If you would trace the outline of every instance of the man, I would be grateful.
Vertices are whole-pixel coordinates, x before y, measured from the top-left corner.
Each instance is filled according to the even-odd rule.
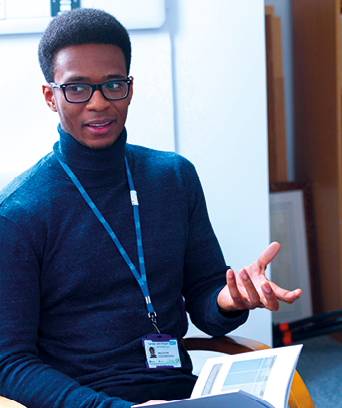
[[[48,106],[60,116],[59,139],[52,152],[9,185],[0,195],[0,345],[0,394],[32,408],[56,407],[128,407],[151,400],[188,398],[195,381],[189,356],[181,344],[181,315],[179,304],[183,294],[186,308],[197,327],[211,335],[223,335],[246,321],[249,309],[260,307],[277,310],[279,300],[292,303],[302,292],[283,290],[265,278],[264,270],[279,250],[279,244],[273,242],[261,255],[258,260],[235,275],[226,265],[208,218],[203,194],[194,166],[177,154],[157,151],[127,144],[125,125],[128,108],[133,96],[133,78],[129,76],[131,49],[128,33],[115,18],[99,10],[79,9],[61,15],[53,20],[43,35],[39,47],[40,64],[46,80],[42,90]],[[148,347],[155,347],[157,356],[160,339],[168,359],[150,359]]]

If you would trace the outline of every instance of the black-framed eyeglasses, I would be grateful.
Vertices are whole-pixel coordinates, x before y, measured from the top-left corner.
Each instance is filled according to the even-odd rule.
[[[54,88],[58,88],[62,89],[65,98],[67,102],[72,103],[81,103],[89,101],[93,95],[96,90],[99,90],[105,99],[110,100],[119,100],[124,99],[128,96],[130,87],[132,83],[131,77],[126,79],[118,79],[106,81],[102,83],[96,84],[91,84],[79,82],[60,84],[52,82],[49,84]]]

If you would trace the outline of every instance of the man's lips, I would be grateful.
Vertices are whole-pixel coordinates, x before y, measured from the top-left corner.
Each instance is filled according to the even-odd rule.
[[[110,131],[112,127],[115,123],[117,121],[113,120],[99,120],[95,121],[96,120],[93,121],[88,123],[84,125],[90,132],[94,134],[99,135],[105,134]]]
[[[107,120],[103,121],[95,121],[91,123],[88,123],[84,126],[99,128],[107,126],[115,121],[113,120]]]

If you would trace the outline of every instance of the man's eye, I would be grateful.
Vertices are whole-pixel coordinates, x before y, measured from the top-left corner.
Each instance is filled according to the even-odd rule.
[[[120,88],[121,86],[121,84],[116,82],[112,82],[112,83],[105,84],[107,85],[105,87],[109,90],[116,90]]]
[[[83,92],[87,90],[87,87],[83,85],[71,85],[73,86],[68,86],[68,91],[75,93],[78,93]]]

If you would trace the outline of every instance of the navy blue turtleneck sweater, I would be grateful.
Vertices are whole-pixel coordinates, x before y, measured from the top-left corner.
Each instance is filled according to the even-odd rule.
[[[110,225],[135,265],[139,266],[132,208],[124,162],[126,155],[138,195],[143,244],[149,289],[161,332],[179,338],[180,314],[176,302],[181,293],[186,298],[186,307],[194,323],[206,333],[217,336],[234,329],[246,320],[247,312],[231,318],[221,315],[216,304],[217,293],[225,283],[226,265],[209,221],[201,187],[193,165],[179,155],[126,144],[125,129],[115,144],[103,150],[94,150],[82,145],[60,129],[60,141],[54,145],[54,151],[16,179],[0,193],[0,394],[33,408],[99,407],[124,408],[149,399],[174,399],[188,397],[196,378],[191,373],[191,362],[184,348],[180,346],[182,369],[147,369],[141,339],[154,332],[147,314],[145,300],[135,279],[111,239],[59,164],[57,158],[68,164]]]

